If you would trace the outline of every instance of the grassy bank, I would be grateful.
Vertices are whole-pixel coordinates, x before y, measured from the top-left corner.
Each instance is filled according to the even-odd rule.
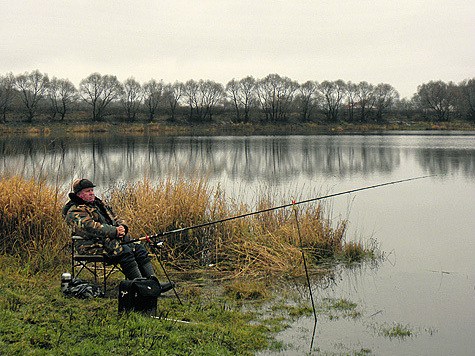
[[[340,262],[347,263],[375,257],[375,248],[344,241],[347,221],[333,222],[326,218],[322,205],[312,204],[298,209],[299,234],[292,209],[278,210],[167,236],[161,258],[168,272],[178,283],[178,292],[185,304],[180,306],[173,294],[159,300],[159,314],[170,319],[184,320],[190,323],[153,319],[137,314],[120,317],[117,312],[117,285],[122,276],[114,275],[106,299],[80,300],[66,298],[59,290],[60,273],[70,270],[68,250],[69,234],[59,212],[67,193],[42,181],[2,175],[0,179],[0,354],[90,355],[112,354],[121,355],[251,355],[262,349],[282,349],[288,346],[273,340],[275,333],[288,326],[293,319],[312,314],[307,297],[293,304],[281,304],[275,308],[286,312],[264,315],[259,309],[263,302],[275,304],[288,293],[279,284],[301,284],[304,280],[303,251],[313,280],[331,278],[332,265]],[[137,236],[199,224],[249,212],[249,207],[242,203],[226,201],[224,192],[212,187],[202,178],[170,178],[158,183],[143,180],[133,184],[111,187],[105,197],[129,223],[130,230]],[[258,209],[277,205],[271,198],[261,197]],[[157,271],[162,272],[156,263]]]
[[[103,299],[93,299],[81,300],[66,297],[60,292],[58,274],[42,272],[32,276],[22,272],[22,267],[18,260],[4,256],[1,259],[0,281],[0,354],[69,355],[230,355],[253,355],[256,350],[280,346],[272,344],[271,333],[280,327],[269,320],[251,324],[250,321],[256,319],[252,312],[241,312],[239,306],[226,299],[207,300],[199,297],[188,298],[183,306],[179,305],[174,298],[161,297],[159,303],[157,315],[163,319],[152,319],[140,314],[119,315],[116,296]],[[186,320],[187,323],[166,320],[164,318]]]

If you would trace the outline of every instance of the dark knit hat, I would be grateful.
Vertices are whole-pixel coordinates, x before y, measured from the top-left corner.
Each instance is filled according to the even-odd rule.
[[[76,194],[82,190],[82,189],[95,187],[95,185],[89,180],[84,178],[82,179],[76,180],[73,184],[73,192]]]

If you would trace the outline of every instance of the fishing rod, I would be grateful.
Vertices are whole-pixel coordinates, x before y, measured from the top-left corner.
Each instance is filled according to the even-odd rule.
[[[323,196],[316,197],[296,202],[294,202],[247,213],[230,217],[186,227],[146,236],[131,240],[127,242],[123,242],[120,244],[127,244],[145,240],[148,240],[184,232],[191,230],[229,221],[258,214],[302,204],[322,200],[366,190],[373,189],[385,186],[393,185],[416,180],[424,179],[438,175],[427,175],[416,177],[403,179],[379,184],[358,188],[330,194]]]

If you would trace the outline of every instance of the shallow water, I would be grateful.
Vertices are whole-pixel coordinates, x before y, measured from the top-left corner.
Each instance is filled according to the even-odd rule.
[[[312,352],[350,353],[364,349],[378,355],[468,355],[475,349],[473,330],[475,326],[475,226],[473,208],[475,193],[475,136],[465,133],[403,133],[387,135],[341,135],[270,137],[105,137],[74,139],[44,139],[0,138],[0,150],[3,154],[0,170],[19,172],[24,175],[42,175],[67,187],[76,177],[87,176],[101,186],[148,177],[159,179],[173,171],[191,175],[200,170],[208,175],[211,186],[220,185],[229,197],[252,203],[255,196],[262,192],[271,192],[283,203],[397,180],[425,175],[437,175],[428,178],[359,192],[330,199],[326,203],[334,219],[349,217],[350,225],[347,238],[367,242],[374,238],[385,255],[385,261],[377,268],[363,267],[354,271],[342,270],[330,287],[313,286],[315,299],[345,298],[358,304],[361,318],[331,320],[322,315],[318,320]],[[284,351],[286,355],[309,353],[314,323],[313,318],[302,318],[277,337],[285,342],[291,342],[295,348]],[[376,331],[394,323],[406,326],[414,335],[404,339],[381,336]]]

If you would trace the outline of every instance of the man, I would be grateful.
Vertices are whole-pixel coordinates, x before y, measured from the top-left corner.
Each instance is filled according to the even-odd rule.
[[[95,185],[89,180],[84,178],[74,181],[73,190],[69,195],[69,200],[61,210],[66,222],[72,229],[75,236],[86,238],[79,247],[80,253],[103,253],[111,264],[119,264],[126,278],[130,280],[143,277],[150,278],[155,276],[154,270],[150,258],[146,249],[143,245],[134,243],[122,245],[121,242],[126,242],[132,240],[128,234],[128,228],[124,221],[113,214],[112,209],[95,196],[94,189]],[[164,292],[172,288],[171,283],[161,284],[161,291]]]

